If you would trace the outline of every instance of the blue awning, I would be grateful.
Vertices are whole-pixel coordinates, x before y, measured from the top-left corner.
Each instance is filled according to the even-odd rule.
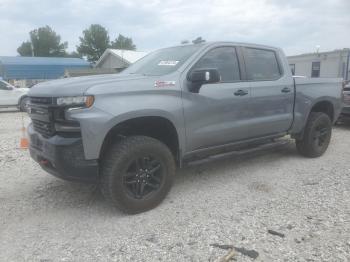
[[[78,58],[67,58],[45,57],[16,57],[0,56],[0,77],[6,80],[17,79],[17,80],[30,79],[55,79],[63,77],[65,69],[76,69],[89,68],[90,64],[86,61],[82,59]]]

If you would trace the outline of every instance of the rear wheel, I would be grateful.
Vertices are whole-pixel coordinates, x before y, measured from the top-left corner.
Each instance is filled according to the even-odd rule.
[[[20,111],[22,112],[26,112],[28,108],[29,100],[29,98],[27,97],[25,97],[21,99],[19,106]]]
[[[305,129],[303,137],[301,140],[296,140],[296,146],[299,153],[307,157],[313,158],[321,156],[327,149],[330,142],[332,130],[332,124],[331,120],[327,114],[320,112],[311,112],[307,123]]]
[[[126,213],[138,213],[146,211],[155,207],[162,201],[170,190],[175,172],[175,164],[173,156],[168,147],[158,140],[149,137],[141,136],[128,137],[113,145],[107,153],[102,161],[101,176],[101,183],[102,191],[105,197],[116,206]]]

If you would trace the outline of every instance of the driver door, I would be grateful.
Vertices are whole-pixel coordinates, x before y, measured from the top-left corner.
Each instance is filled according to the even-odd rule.
[[[198,61],[189,71],[207,68],[214,68],[218,70],[221,78],[221,82],[210,84],[203,84],[197,93],[193,93],[189,91],[183,92],[184,114],[186,124],[187,152],[190,152],[199,149],[221,145],[250,137],[247,128],[249,121],[249,116],[250,86],[248,82],[241,82],[241,77],[239,61],[235,46],[226,46],[224,47],[217,47],[210,50],[201,57]]]

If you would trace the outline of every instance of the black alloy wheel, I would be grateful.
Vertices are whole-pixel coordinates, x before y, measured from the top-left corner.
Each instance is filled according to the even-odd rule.
[[[176,168],[175,161],[173,154],[167,145],[154,138],[143,136],[130,136],[112,144],[105,154],[101,162],[101,188],[104,195],[112,204],[127,213],[134,214],[149,210],[160,204],[169,192],[171,187]]]
[[[322,126],[322,124],[316,127],[315,128],[313,140],[314,140],[315,146],[317,146],[322,148],[327,142],[329,137],[330,137],[331,132],[331,128],[330,127],[323,124]]]
[[[143,199],[159,190],[163,181],[164,174],[164,169],[161,164],[161,163],[156,157],[148,156],[142,156],[134,159],[130,164],[127,170],[123,176],[123,183],[127,191],[133,198],[138,199]]]
[[[332,122],[330,118],[327,114],[320,112],[311,112],[306,125],[302,139],[296,139],[296,146],[299,153],[307,157],[312,157],[310,158],[318,157],[324,154],[328,147],[331,139],[332,129]]]

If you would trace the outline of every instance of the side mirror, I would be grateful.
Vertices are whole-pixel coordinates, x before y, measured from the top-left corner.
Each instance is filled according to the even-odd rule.
[[[204,84],[215,83],[220,82],[220,75],[217,69],[213,68],[211,69],[200,69],[192,71],[188,76],[188,81],[190,82],[189,89],[192,92],[198,93],[200,88]]]
[[[220,75],[217,69],[198,69],[200,70],[195,70],[191,72],[188,78],[189,81],[193,83],[198,83],[205,84],[212,83],[216,83],[220,81]]]

